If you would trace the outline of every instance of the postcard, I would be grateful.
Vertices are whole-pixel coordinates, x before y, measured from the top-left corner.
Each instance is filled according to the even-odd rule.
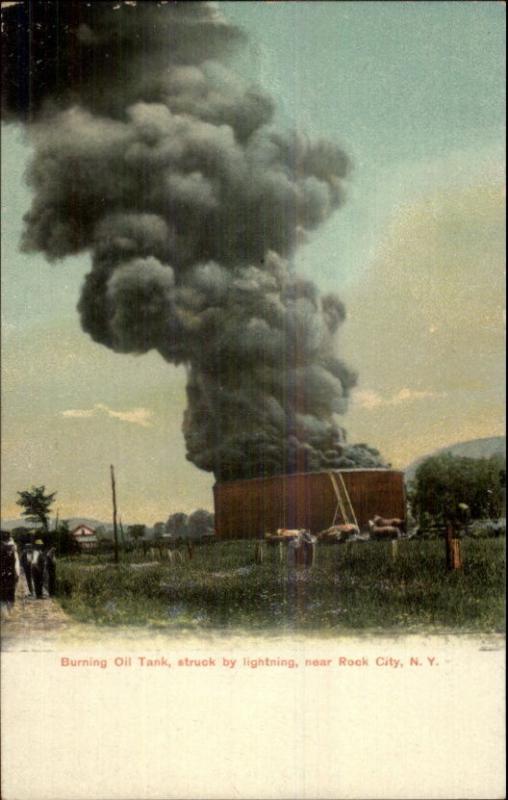
[[[1,723],[2,797],[6,800],[397,800],[504,798],[505,722],[504,717],[506,476],[504,413],[505,165],[505,5],[501,3],[111,0],[14,0],[2,3],[2,270]]]

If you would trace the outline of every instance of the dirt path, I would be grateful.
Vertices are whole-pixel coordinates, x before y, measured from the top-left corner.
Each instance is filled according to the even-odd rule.
[[[49,597],[45,588],[43,599],[37,599],[30,595],[24,574],[22,573],[18,582],[16,592],[16,601],[9,614],[2,613],[1,644],[2,650],[34,650],[56,647],[70,640],[92,639],[94,641],[108,636],[107,631],[91,636],[97,627],[77,622],[63,610],[57,600]],[[156,565],[160,562],[132,564],[132,568],[143,568]],[[82,568],[95,570],[105,568],[100,565]]]
[[[16,601],[9,614],[2,617],[2,640],[7,641],[12,638],[27,639],[49,632],[61,631],[74,624],[70,617],[63,611],[59,604],[44,591],[44,597],[39,599],[29,596],[28,589],[24,575],[20,575],[16,592]]]
[[[1,648],[3,652],[64,652],[68,649],[74,650],[93,649],[128,648],[132,650],[156,649],[163,650],[171,643],[180,640],[191,646],[203,645],[203,641],[212,638],[208,635],[191,635],[172,631],[165,632],[153,629],[148,626],[116,626],[112,628],[77,622],[61,608],[57,600],[50,598],[44,591],[44,597],[38,600],[29,597],[25,577],[21,574],[16,591],[16,602],[8,616],[2,616],[1,637]],[[147,564],[131,565],[140,568],[151,565]]]

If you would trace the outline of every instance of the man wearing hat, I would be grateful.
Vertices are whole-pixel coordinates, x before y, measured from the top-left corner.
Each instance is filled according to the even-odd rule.
[[[45,559],[43,551],[44,544],[41,539],[36,539],[34,543],[34,549],[32,559],[32,576],[36,597],[38,599],[42,599],[43,595],[43,585],[44,573]]]
[[[23,569],[28,589],[30,596],[33,596],[34,592],[32,574],[33,546],[31,542],[26,542],[23,547],[21,557],[21,565]]]
[[[47,585],[49,597],[53,597],[55,595],[56,587],[56,548],[53,546],[48,549],[46,556]]]
[[[15,601],[15,596],[16,586],[20,573],[20,568],[18,555],[16,546],[11,534],[7,531],[1,531],[0,573],[0,598],[2,609],[2,615],[10,612]]]

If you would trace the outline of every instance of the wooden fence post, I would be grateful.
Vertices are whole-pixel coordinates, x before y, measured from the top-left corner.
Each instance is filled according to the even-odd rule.
[[[453,536],[453,528],[451,522],[447,522],[445,538],[446,565],[447,570],[451,570],[451,544]]]
[[[294,547],[288,544],[288,566],[309,569],[314,565],[315,559],[315,542],[302,539],[300,542],[300,546]]]
[[[391,549],[392,561],[396,561],[398,557],[398,540],[394,539],[391,542]]]
[[[261,564],[264,559],[264,541],[257,540],[255,547],[254,558],[256,564]]]
[[[445,539],[446,551],[446,566],[449,571],[453,571],[462,568],[462,562],[460,540],[454,536],[454,529],[452,523],[448,521]]]
[[[461,546],[460,539],[454,538],[451,542],[451,569],[456,570],[462,568]]]
[[[305,542],[304,546],[305,550],[305,563],[306,567],[310,568],[314,566],[316,559],[316,541],[310,542]]]

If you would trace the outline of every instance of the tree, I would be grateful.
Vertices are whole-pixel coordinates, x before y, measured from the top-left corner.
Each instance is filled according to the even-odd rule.
[[[100,525],[96,527],[95,532],[96,537],[99,542],[104,541],[110,541],[111,537],[108,533],[106,528],[104,525]]]
[[[214,515],[203,509],[198,509],[189,516],[188,523],[188,534],[190,538],[197,539],[214,533]]]
[[[73,555],[79,552],[79,546],[74,537],[70,531],[68,520],[62,520],[59,524],[55,531],[51,534],[53,543],[56,549],[57,556],[66,555]]]
[[[30,528],[23,526],[19,526],[11,530],[11,534],[14,540],[17,544],[22,546],[26,543],[31,542],[31,532]]]
[[[488,459],[474,459],[454,456],[447,453],[428,458],[418,467],[411,493],[411,504],[421,524],[425,514],[443,522],[449,518],[461,524],[461,507],[466,505],[471,519],[498,518],[503,512],[503,488],[500,476],[504,467],[504,459],[500,456],[494,456]]]
[[[45,494],[45,485],[38,487],[32,486],[31,490],[27,490],[16,493],[20,496],[16,503],[25,509],[21,513],[28,521],[41,523],[45,533],[49,532],[48,521],[50,510],[57,492]]]
[[[136,541],[144,537],[146,529],[146,526],[143,524],[135,524],[128,527],[128,535]]]
[[[166,531],[168,534],[176,539],[182,538],[186,538],[188,534],[188,518],[185,513],[179,512],[171,515],[166,522]]]
[[[156,541],[157,540],[161,539],[164,534],[166,530],[166,526],[164,522],[156,522],[153,527],[153,537]]]

